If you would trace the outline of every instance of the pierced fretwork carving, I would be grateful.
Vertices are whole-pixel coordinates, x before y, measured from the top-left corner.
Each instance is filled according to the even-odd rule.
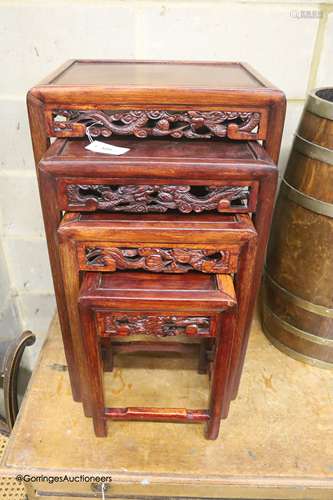
[[[249,186],[224,186],[220,187],[212,186],[166,185],[125,185],[121,186],[99,185],[84,185],[68,184],[67,189],[67,195],[69,206],[75,206],[86,207],[92,210],[104,210],[112,212],[120,211],[145,213],[150,212],[156,212],[163,213],[169,210],[178,210],[183,213],[198,212],[216,210],[220,212],[227,210],[232,206],[239,208],[247,208],[250,191]]]
[[[126,248],[104,247],[85,247],[85,265],[92,267],[107,267],[111,270],[136,270],[140,269],[152,272],[177,273],[185,273],[189,271],[194,270],[206,273],[221,273],[234,271],[234,262],[231,262],[231,256],[229,251],[207,250],[180,248]]]
[[[184,137],[191,139],[208,139],[214,137],[229,137],[233,139],[257,139],[261,113],[240,111],[179,111],[141,110],[119,111],[87,110],[54,110],[51,116],[51,131],[57,135],[66,135],[85,136],[88,125],[91,137],[109,137],[114,134],[119,135],[132,135],[139,138],[145,138],[151,136],[167,136],[177,139]]]
[[[101,336],[115,336],[146,335],[164,337],[180,335],[195,336],[210,336],[210,317],[204,317],[175,316],[169,315],[165,316],[144,314],[140,315],[136,314],[113,313],[104,316],[104,329]]]

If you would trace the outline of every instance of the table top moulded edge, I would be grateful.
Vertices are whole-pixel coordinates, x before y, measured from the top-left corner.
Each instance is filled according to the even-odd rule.
[[[184,105],[188,111],[199,105],[201,109],[213,110],[225,105],[231,112],[235,106],[249,110],[257,111],[263,107],[269,110],[269,120],[274,126],[274,132],[269,130],[265,142],[265,146],[274,161],[278,160],[286,103],[285,95],[262,77],[247,64],[243,63],[228,63],[191,61],[151,61],[137,60],[121,61],[103,60],[99,61],[74,59],[67,62],[29,91],[27,95],[27,99],[34,146],[35,159],[37,163],[46,149],[47,133],[44,111],[47,107],[54,108],[59,103],[74,109],[78,107],[100,109],[111,104],[114,109],[129,109],[135,104],[136,109],[153,108],[165,109],[172,107],[177,111]],[[153,64],[217,65],[222,64],[238,64],[262,85],[256,88],[209,88],[204,86],[192,87],[181,86],[169,87],[126,86],[64,85],[52,85],[52,81],[76,62],[103,62]],[[39,124],[34,117],[39,114]],[[110,101],[110,93],[112,89],[112,98]],[[275,133],[279,129],[281,133]]]
[[[114,157],[107,155],[93,155],[80,159],[61,154],[66,142],[71,139],[61,139],[57,138],[50,146],[40,159],[37,170],[57,176],[77,176],[76,165],[80,164],[80,177],[91,176],[91,168],[94,168],[94,175],[98,177],[114,177],[114,173],[110,168],[112,165],[116,167],[122,165],[130,167],[138,167],[147,166],[147,161],[152,167],[162,165],[166,170],[170,165],[172,169],[180,167],[180,177],[186,178],[193,168],[198,167],[197,173],[202,167],[206,173],[207,179],[212,178],[217,179],[225,174],[225,169],[228,169],[229,178],[241,179],[242,177],[248,179],[251,174],[251,169],[255,169],[255,177],[259,178],[263,176],[277,176],[277,168],[270,157],[262,146],[256,142],[248,141],[248,146],[253,155],[253,158],[236,160],[223,158],[200,159],[175,157],[176,158],[157,157],[141,158],[121,156]],[[130,170],[128,173],[122,172],[127,177],[131,177]],[[121,145],[118,138],[112,142]],[[237,162],[237,169],[232,168]],[[143,170],[140,175],[145,177]],[[135,172],[133,169],[133,174],[135,177]]]

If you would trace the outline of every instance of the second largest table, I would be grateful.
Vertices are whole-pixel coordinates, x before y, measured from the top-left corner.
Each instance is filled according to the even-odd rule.
[[[247,212],[255,215],[255,228],[258,235],[257,257],[254,261],[253,249],[250,258],[229,271],[236,273],[236,297],[242,296],[238,325],[238,350],[242,361],[244,359],[250,322],[261,270],[276,183],[277,169],[262,147],[256,143],[224,141],[202,141],[188,142],[164,140],[141,142],[134,139],[113,139],[112,144],[128,147],[129,151],[125,156],[115,157],[93,153],[85,149],[89,141],[58,139],[49,149],[38,168],[43,204],[46,215],[46,224],[51,222],[50,214],[59,214],[60,219],[63,209],[81,213],[88,212],[138,212],[137,220],[119,216],[118,228],[123,223],[121,239],[123,243],[132,236],[139,246],[145,241],[151,243],[159,239],[148,236],[160,225],[159,231],[164,230],[163,243],[178,244],[189,242],[200,244],[214,241],[216,248],[231,239],[237,225],[232,225],[223,232],[218,233],[225,213],[234,214]],[[65,307],[69,310],[68,330],[75,326],[72,313],[78,293],[78,285],[66,274],[69,283],[63,283],[57,297],[63,300],[63,291],[72,285],[71,295],[73,304]],[[241,361],[234,373],[231,391],[234,398],[237,393],[242,365]],[[77,366],[74,359],[68,362],[74,382],[74,390],[79,388]],[[115,226],[108,231],[105,216],[103,241],[115,241]],[[72,336],[63,330],[68,355],[74,352]],[[98,227],[102,231],[103,217],[95,220],[94,241],[98,240]],[[80,238],[89,242],[88,226],[83,224]],[[52,235],[56,243],[55,250],[60,251],[56,226]],[[62,271],[56,277],[56,285],[62,278]],[[65,254],[67,262],[71,254],[67,248]],[[255,262],[255,273],[252,277],[252,267]],[[163,212],[152,216],[150,212]]]

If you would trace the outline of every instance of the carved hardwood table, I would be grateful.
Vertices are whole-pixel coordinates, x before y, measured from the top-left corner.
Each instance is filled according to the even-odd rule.
[[[151,273],[141,275],[135,272],[125,273],[90,273],[85,274],[79,298],[83,343],[87,354],[88,392],[96,436],[107,436],[106,420],[152,420],[168,422],[185,422],[190,423],[207,422],[207,437],[215,440],[218,436],[221,418],[227,415],[229,403],[227,395],[228,374],[234,336],[236,313],[236,300],[231,275],[209,275],[201,273],[192,273],[184,280],[182,274],[168,274],[162,279]],[[125,337],[140,332],[146,335],[157,337],[168,337],[178,335],[194,338],[205,338],[216,339],[216,352],[212,370],[209,409],[138,407],[106,407],[103,386],[103,365],[99,349],[101,339],[116,336]],[[161,300],[163,304],[161,314]]]
[[[60,321],[74,400],[85,402],[85,414],[92,415],[85,393],[85,358],[83,354],[77,303],[80,283],[85,273],[98,267],[112,273],[136,267],[137,272],[158,273],[162,284],[165,272],[182,273],[182,283],[193,272],[219,274],[218,267],[233,278],[238,306],[236,330],[230,362],[230,371],[226,385],[229,399],[236,397],[245,354],[252,313],[261,273],[276,186],[277,170],[275,165],[279,152],[285,109],[285,96],[243,63],[194,63],[103,61],[71,61],[28,93],[28,109],[43,212]],[[70,250],[61,251],[62,228],[72,213],[91,213],[90,227],[98,228],[102,222],[98,219],[100,213],[114,214],[108,224],[117,224],[121,238],[117,241],[110,236],[107,250],[92,236],[93,246],[81,244],[81,253],[70,273],[64,272],[64,261],[70,257]],[[218,226],[224,220],[230,227],[230,235],[242,214],[252,226],[254,239],[244,239],[238,247],[223,248],[226,241]],[[112,156],[86,151],[87,135],[130,149],[124,156]],[[190,239],[185,237],[185,233],[192,235],[193,251],[188,250]],[[153,235],[156,226],[163,236]],[[62,223],[63,212],[69,212]],[[212,235],[215,231],[215,242],[212,246]],[[51,137],[58,138],[51,146]],[[89,243],[88,231],[84,240]],[[208,354],[201,348],[201,356]]]

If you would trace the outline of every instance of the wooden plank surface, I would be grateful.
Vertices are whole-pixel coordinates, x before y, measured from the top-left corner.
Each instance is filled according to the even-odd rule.
[[[196,87],[210,87],[214,89],[218,87],[227,88],[260,88],[265,85],[241,63],[191,62],[170,62],[111,61],[100,61],[76,60],[64,71],[48,84],[53,85],[73,85],[126,86],[173,87],[177,86]]]
[[[229,418],[222,422],[220,438],[212,442],[204,440],[202,425],[126,422],[109,422],[109,438],[95,438],[91,420],[84,417],[80,404],[72,401],[57,320],[53,324],[2,462],[2,475],[13,475],[24,472],[31,474],[110,474],[113,479],[112,488],[113,494],[155,495],[226,498],[333,499],[333,376],[332,372],[305,365],[286,356],[274,348],[262,334],[258,321],[254,321],[239,397],[232,405]],[[207,378],[194,372],[196,362],[190,358],[169,358],[122,355],[117,357],[115,372],[106,375],[107,404],[113,406],[136,405],[204,407],[207,402]],[[48,492],[61,490],[61,486],[43,484],[42,489]],[[87,485],[77,484],[75,491],[86,492]]]

